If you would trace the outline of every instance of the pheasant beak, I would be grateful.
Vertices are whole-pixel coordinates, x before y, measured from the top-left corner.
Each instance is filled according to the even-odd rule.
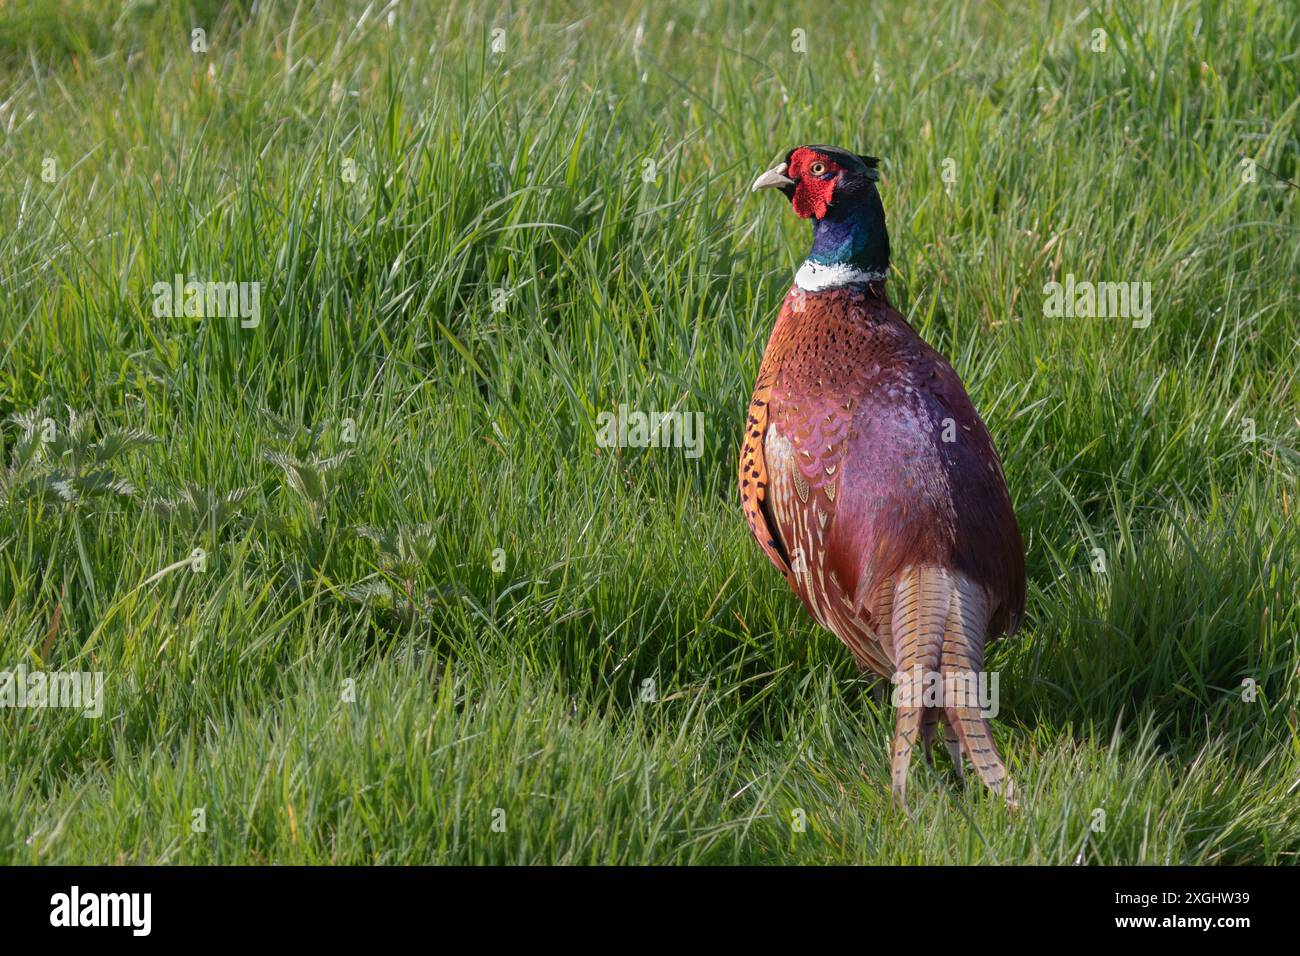
[[[784,175],[788,165],[783,162],[760,175],[753,183],[750,191],[756,191],[766,188],[782,188],[794,185],[794,181]]]

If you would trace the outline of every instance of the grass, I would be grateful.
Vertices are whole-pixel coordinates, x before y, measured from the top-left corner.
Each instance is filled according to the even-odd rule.
[[[0,355],[0,669],[103,672],[106,702],[99,720],[61,709],[0,710],[0,863],[1294,863],[1300,855],[1300,580],[1297,286],[1300,246],[1300,181],[1300,21],[1263,0],[1100,4],[935,2],[598,5],[239,3],[0,2]],[[895,248],[891,296],[925,337],[952,359],[1000,446],[1028,550],[1029,604],[1023,631],[992,654],[1002,684],[997,733],[1025,795],[1019,813],[954,782],[946,765],[916,771],[911,820],[888,797],[889,708],[877,706],[841,645],[813,624],[746,534],[733,484],[739,430],[765,337],[807,241],[806,225],[748,183],[793,144],[835,142],[884,157],[882,190]],[[1152,283],[1152,324],[1043,316],[1044,284],[1065,277]],[[261,320],[155,318],[151,288],[174,277],[261,284]],[[598,447],[595,422],[618,405],[702,414],[702,450]]]

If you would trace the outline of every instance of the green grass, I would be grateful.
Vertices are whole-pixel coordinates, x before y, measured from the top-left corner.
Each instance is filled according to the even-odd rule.
[[[57,441],[4,479],[0,508],[0,669],[101,670],[107,697],[100,719],[58,709],[0,710],[0,863],[567,862],[571,863],[1295,863],[1300,853],[1299,323],[1300,197],[1274,176],[1300,182],[1300,21],[1271,2],[1037,3],[658,3],[646,6],[393,4],[307,0],[253,5],[0,1],[0,408],[6,467],[33,449],[14,415],[54,419]],[[914,771],[912,820],[890,803],[887,762],[891,717],[855,673],[849,653],[812,623],[748,537],[733,484],[739,430],[764,341],[809,236],[785,205],[747,185],[793,144],[828,141],[881,155],[897,304],[957,368],[1000,446],[1028,550],[1029,604],[1021,634],[992,653],[1002,690],[997,735],[1025,795],[1019,813],[954,782],[946,763]],[[1065,276],[1152,283],[1154,321],[1044,318],[1043,284]],[[151,285],[175,276],[262,283],[261,322],[153,317]],[[596,417],[619,406],[703,414],[703,451],[597,447]],[[157,437],[114,453],[108,443],[134,430]],[[208,554],[202,574],[181,563],[198,546]],[[207,53],[190,50],[193,26],[206,29]],[[72,435],[65,406],[92,416]]]

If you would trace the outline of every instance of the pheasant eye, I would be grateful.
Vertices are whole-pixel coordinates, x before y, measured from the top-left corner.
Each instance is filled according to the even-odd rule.
[[[819,176],[826,172],[826,167],[825,163],[819,162],[814,162],[809,168],[809,170],[812,175]]]

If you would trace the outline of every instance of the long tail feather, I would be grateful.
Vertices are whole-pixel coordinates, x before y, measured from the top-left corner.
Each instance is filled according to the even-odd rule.
[[[891,760],[892,792],[904,805],[911,754],[919,739],[928,761],[940,723],[949,752],[959,776],[963,773],[963,758],[969,759],[979,779],[994,793],[1004,794],[1014,806],[1014,786],[995,745],[977,694],[983,661],[984,640],[990,613],[985,590],[963,575],[940,567],[925,566],[907,569],[895,580],[889,626],[894,650],[895,682],[900,685]],[[942,706],[929,706],[920,696],[933,676],[941,677]],[[947,696],[957,689],[956,697]]]
[[[956,701],[945,700],[945,723],[955,731],[961,751],[969,758],[976,773],[988,789],[995,793],[1005,793],[1009,802],[1014,803],[1014,785],[996,748],[988,721],[974,697],[983,665],[984,637],[989,616],[986,596],[981,588],[959,575],[951,596],[939,667],[946,693],[951,688],[960,688],[963,692]]]
[[[892,790],[898,802],[905,804],[907,778],[912,750],[920,733],[924,708],[920,699],[921,679],[939,670],[945,623],[949,615],[949,601],[952,589],[949,573],[944,568],[920,567],[904,571],[895,582],[891,618],[891,630],[895,648],[895,679],[900,685],[900,697],[896,715],[891,764]]]

